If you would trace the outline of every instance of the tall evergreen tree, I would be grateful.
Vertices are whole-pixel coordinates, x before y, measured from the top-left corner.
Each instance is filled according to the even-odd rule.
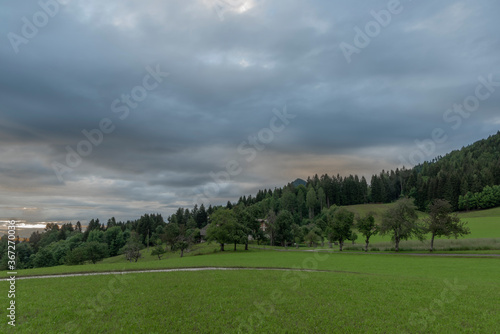
[[[311,186],[309,186],[306,199],[306,204],[309,211],[309,219],[313,219],[314,217],[314,210],[317,204],[317,200],[316,193],[313,187]]]

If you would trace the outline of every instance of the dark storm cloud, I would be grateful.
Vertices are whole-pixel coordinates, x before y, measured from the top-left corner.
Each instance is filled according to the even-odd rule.
[[[11,215],[10,207],[38,206],[37,217],[30,211],[28,219],[87,219],[100,215],[129,219],[148,211],[170,213],[177,206],[191,205],[193,198],[215,181],[211,175],[225,170],[227,161],[235,160],[242,170],[209,199],[214,205],[260,189],[280,186],[295,178],[317,173],[368,174],[399,166],[398,156],[414,149],[415,141],[429,138],[434,128],[443,128],[449,139],[436,148],[436,156],[496,132],[500,123],[497,110],[500,92],[494,92],[454,130],[444,119],[445,111],[474,93],[480,76],[493,75],[494,81],[500,81],[498,22],[496,15],[500,6],[494,1],[418,1],[401,1],[402,10],[348,62],[339,46],[342,42],[354,45],[355,27],[361,28],[374,19],[371,12],[387,8],[389,1],[356,2],[338,1],[282,1],[248,0],[242,13],[225,7],[222,20],[213,7],[219,0],[82,1],[60,1],[59,9],[27,44],[20,44],[16,54],[7,36],[12,32],[22,36],[23,16],[30,20],[42,9],[37,1],[5,2],[0,15],[0,33],[4,38],[0,45],[0,174],[2,191],[0,217]],[[78,143],[87,139],[81,131],[98,129],[103,118],[111,120],[113,128],[81,163],[64,173],[64,184],[54,174],[53,163],[67,164],[68,146],[76,150]],[[238,148],[242,143],[250,149],[249,137],[270,126],[274,109],[282,110],[286,106],[295,117],[251,162]],[[131,94],[136,87],[142,85],[150,67],[170,74],[126,115],[113,109],[113,102]]]

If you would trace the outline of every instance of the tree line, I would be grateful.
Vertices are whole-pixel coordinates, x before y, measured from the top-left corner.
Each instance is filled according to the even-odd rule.
[[[332,241],[342,245],[344,241],[357,238],[356,233],[348,234],[351,219],[351,214],[340,208],[349,205],[368,203],[389,203],[404,198],[412,198],[417,209],[430,211],[437,200],[445,200],[451,211],[481,209],[500,205],[500,133],[456,151],[409,169],[405,168],[382,172],[371,177],[369,185],[365,178],[352,175],[346,177],[325,175],[308,177],[304,184],[296,185],[291,183],[281,188],[259,190],[255,196],[242,196],[235,202],[228,201],[225,206],[195,205],[192,209],[180,208],[165,221],[160,214],[145,214],[136,220],[123,222],[110,218],[106,225],[93,218],[83,232],[80,222],[61,225],[48,224],[42,233],[34,232],[27,242],[21,242],[16,246],[18,269],[65,264],[94,263],[106,257],[122,254],[130,261],[138,261],[143,247],[153,247],[154,254],[160,258],[167,251],[180,251],[181,255],[191,244],[199,242],[204,238],[202,231],[213,219],[222,221],[220,230],[211,225],[207,228],[205,239],[220,241],[222,250],[226,243],[244,243],[248,248],[248,236],[258,242],[286,245],[290,242],[297,243],[304,242],[310,245]],[[7,240],[5,235],[0,241],[0,268],[7,268],[6,248]],[[359,232],[371,224],[372,217],[363,217],[357,224]],[[261,229],[258,219],[265,219],[270,226],[265,234]],[[405,237],[405,232],[400,238],[395,231],[395,241]],[[411,237],[419,237],[420,233],[412,233]],[[342,239],[335,237],[342,234]],[[374,230],[369,233],[379,233]]]
[[[272,202],[262,206],[270,206],[276,213],[282,209],[286,209],[290,213],[311,219],[325,207],[335,206],[344,206],[371,203],[391,203],[402,197],[409,197],[414,199],[418,210],[425,211],[432,202],[437,199],[443,199],[448,201],[454,211],[463,210],[478,209],[500,205],[497,201],[495,186],[500,186],[500,131],[497,134],[456,151],[423,163],[410,169],[403,168],[389,171],[383,171],[372,176],[369,184],[365,178],[354,175],[344,177],[339,175],[333,176],[326,174],[319,176],[308,177],[304,184],[296,185],[291,183],[281,188],[259,190],[255,196],[249,195],[240,197],[236,204],[242,203],[246,206],[252,206],[272,198]],[[230,208],[235,204],[228,202],[226,207]],[[261,216],[266,215],[266,211],[261,212]]]
[[[16,263],[18,269],[22,269],[53,266],[62,264],[73,265],[89,262],[95,263],[105,258],[122,254],[130,261],[137,261],[141,256],[142,249],[151,247],[151,251],[160,258],[167,251],[181,251],[181,255],[191,244],[201,242],[200,230],[208,224],[208,216],[214,212],[214,207],[196,206],[191,210],[180,208],[165,221],[161,214],[145,214],[136,220],[118,221],[113,217],[109,219],[106,224],[102,223],[97,219],[91,219],[84,230],[79,220],[76,224],[69,223],[61,225],[49,223],[42,232],[36,231],[32,233],[27,242],[22,242],[18,236],[16,242]],[[7,269],[7,248],[8,242],[6,234],[0,240],[0,269]]]
[[[325,208],[313,219],[302,220],[304,224],[300,225],[295,222],[292,213],[283,208],[277,215],[271,208],[264,221],[265,232],[260,227],[261,222],[252,218],[249,210],[240,204],[231,209],[227,208],[218,208],[210,218],[210,225],[208,229],[208,240],[220,243],[220,250],[224,251],[224,244],[234,244],[235,251],[237,244],[244,244],[247,251],[249,237],[260,242],[267,242],[271,245],[292,246],[298,247],[303,242],[310,247],[324,244],[326,239],[331,249],[334,243],[339,246],[339,251],[343,251],[345,241],[354,241],[358,239],[357,233],[361,233],[367,252],[371,237],[377,234],[390,235],[395,245],[394,250],[399,252],[399,245],[402,240],[417,239],[423,241],[426,235],[430,234],[430,251],[434,250],[434,241],[436,237],[458,237],[471,233],[465,223],[461,221],[448,201],[439,199],[432,202],[429,206],[429,217],[422,220],[418,220],[417,209],[412,198],[401,198],[382,215],[381,224],[376,224],[374,214],[370,213],[365,216],[356,216],[346,208],[333,205],[329,208]]]
[[[460,195],[458,205],[459,210],[469,210],[486,209],[500,206],[500,186],[494,185],[493,187],[487,186],[480,192],[475,193],[467,192],[465,196]]]
[[[373,214],[357,217],[345,207],[332,206],[323,208],[314,218],[307,218],[297,221],[298,213],[293,214],[284,207],[277,213],[270,208],[264,219],[257,219],[255,214],[259,211],[259,204],[270,202],[269,198],[248,208],[242,203],[230,207],[211,207],[206,212],[203,208],[192,211],[180,208],[165,222],[159,214],[146,214],[136,221],[118,222],[113,218],[109,219],[106,225],[100,223],[98,219],[92,219],[84,232],[80,223],[59,225],[51,223],[47,224],[43,233],[34,232],[27,243],[17,241],[16,252],[17,269],[45,267],[63,264],[75,265],[87,262],[95,263],[107,257],[123,254],[128,261],[138,261],[141,257],[141,250],[151,246],[151,253],[160,259],[168,251],[180,251],[180,257],[192,244],[202,242],[202,237],[195,218],[200,211],[202,216],[207,218],[199,226],[207,228],[206,240],[219,243],[221,252],[225,250],[225,244],[234,244],[234,251],[238,244],[243,244],[247,250],[250,241],[286,247],[303,243],[311,247],[328,242],[330,247],[336,244],[341,252],[346,241],[354,241],[358,239],[357,233],[361,234],[367,252],[371,236],[378,234],[390,235],[395,244],[395,250],[399,251],[399,241],[415,238],[422,240],[427,233],[431,235],[431,252],[435,237],[450,236],[458,237],[471,232],[452,210],[451,204],[444,200],[435,200],[429,207],[429,218],[419,221],[413,199],[401,198],[383,214],[381,223],[377,225]],[[0,239],[0,251],[7,249],[7,236]],[[7,256],[1,256],[0,265],[2,270],[7,269]]]

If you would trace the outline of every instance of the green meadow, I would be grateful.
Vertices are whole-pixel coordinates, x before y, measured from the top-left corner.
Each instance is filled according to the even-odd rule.
[[[464,212],[458,214],[462,220],[468,222],[468,226],[472,233],[457,239],[437,238],[435,242],[435,248],[439,251],[464,250],[500,250],[500,208],[496,208],[487,210]],[[351,211],[359,215],[363,216],[371,212],[375,213],[375,218],[377,222],[381,221],[383,212],[394,204],[366,204],[364,205],[355,205],[346,207]],[[371,247],[377,250],[389,250],[393,247],[390,236],[376,235],[370,238]],[[415,240],[402,241],[400,246],[402,250],[422,250],[424,251],[428,249],[429,241],[420,242]],[[361,245],[364,243],[360,234],[357,241],[358,247],[347,247],[346,250],[352,249],[361,250]],[[427,218],[427,213],[423,212],[418,212],[419,219]]]
[[[498,288],[500,281],[500,258],[477,258],[421,257],[408,255],[335,253],[285,252],[251,250],[164,259],[160,261],[149,258],[137,263],[129,263],[117,259],[92,265],[95,271],[214,266],[223,267],[261,267],[325,270],[320,272],[258,270],[149,273],[137,273],[118,275],[32,279],[17,281],[17,324],[15,330],[21,333],[120,333],[239,333],[459,333],[494,333],[500,321],[500,295]],[[0,303],[5,306],[8,302],[6,294],[1,294]],[[9,283],[0,281],[0,290],[7,291]],[[61,273],[75,267],[57,267]],[[57,271],[52,268],[44,268],[46,273]],[[79,266],[82,272],[90,266]],[[5,320],[1,328],[8,327]]]
[[[179,253],[166,253],[159,262],[157,256],[151,256],[147,249],[142,250],[142,258],[137,262],[128,263],[122,256],[108,258],[96,264],[88,264],[76,266],[61,266],[31,269],[18,271],[19,275],[37,275],[70,273],[110,271],[133,270],[171,268],[181,266],[225,266],[256,267],[260,265],[266,267],[283,267],[273,259],[256,255],[258,259],[256,263],[252,262],[252,256],[247,256],[243,259],[238,258],[243,253],[228,251],[222,253],[218,252],[219,246],[215,244],[203,244],[194,246],[184,255],[195,258],[188,261],[179,258]],[[500,208],[487,210],[466,212],[458,214],[467,222],[472,234],[458,239],[437,238],[435,242],[436,253],[448,253],[452,252],[484,254],[500,254]],[[349,210],[362,215],[372,212],[376,212],[376,218],[380,219],[381,213],[393,204],[369,204],[363,205],[348,206]],[[370,240],[370,251],[390,251],[393,246],[389,236],[375,235]],[[401,248],[403,252],[428,252],[429,240],[421,242],[416,240],[401,241]],[[362,250],[365,244],[360,234],[354,245],[348,241],[345,246],[345,252]],[[273,249],[284,250],[280,247],[260,246],[253,244],[251,248],[250,254],[258,254],[263,251]],[[311,248],[301,244],[299,250],[329,249],[327,242],[323,247]],[[201,255],[213,254],[210,263],[206,263],[206,257]],[[422,212],[418,212],[421,219],[427,215]],[[0,277],[6,277],[6,272],[0,272]],[[331,251],[335,252],[339,249],[334,245]],[[239,250],[243,250],[243,245],[238,245]],[[233,249],[230,244],[225,249]],[[292,251],[296,249],[288,247]]]
[[[166,253],[160,261],[145,248],[138,262],[129,262],[121,255],[93,264],[19,270],[17,276],[56,275],[72,273],[115,272],[110,275],[21,279],[16,280],[16,328],[7,325],[7,317],[0,325],[0,332],[39,333],[496,333],[500,322],[500,257],[485,257],[500,252],[500,208],[490,210],[461,213],[461,218],[468,221],[472,234],[462,239],[440,239],[436,241],[437,253],[452,253],[460,256],[417,256],[409,253],[426,251],[429,243],[412,240],[401,243],[403,252],[396,254],[388,252],[392,244],[389,237],[374,236],[370,247],[379,250],[366,253],[354,252],[364,243],[359,239],[340,254],[335,246],[328,252],[313,252],[302,244],[299,249],[252,245],[248,252],[240,244],[235,252],[229,244],[222,253],[217,244],[194,245],[181,259],[178,253]],[[210,268],[232,268],[236,270],[210,270],[206,271],[139,273],[133,271],[184,268]],[[348,208],[362,214],[372,211],[380,214],[388,205],[361,205]],[[9,283],[3,280],[0,285],[0,304],[8,308]],[[447,252],[448,247],[463,251]],[[0,277],[7,277],[7,272],[1,272]]]

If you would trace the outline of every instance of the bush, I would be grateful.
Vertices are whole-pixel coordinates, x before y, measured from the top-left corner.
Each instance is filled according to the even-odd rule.
[[[154,256],[158,256],[158,259],[161,260],[161,257],[167,252],[161,244],[157,244],[153,250],[152,249],[151,255]]]
[[[120,251],[120,254],[124,254],[126,259],[130,262],[132,262],[132,260],[138,261],[138,259],[142,257],[142,255],[140,251],[143,247],[142,243],[139,240],[139,236],[136,232],[132,232],[129,239],[125,245]]]
[[[481,192],[473,193],[469,192],[464,196],[460,195],[458,206],[459,210],[467,210],[486,209],[495,207],[500,206],[500,188],[499,184],[494,186],[486,186]]]
[[[84,247],[81,246],[74,249],[68,253],[65,259],[65,263],[68,265],[76,265],[83,264],[86,260],[86,251]]]
[[[106,243],[100,243],[96,241],[87,242],[69,252],[65,259],[65,263],[69,265],[76,265],[85,263],[86,261],[90,261],[94,264],[108,256],[108,247]]]
[[[45,248],[41,248],[35,255],[33,263],[35,268],[46,267],[54,266],[57,264],[51,252]]]

